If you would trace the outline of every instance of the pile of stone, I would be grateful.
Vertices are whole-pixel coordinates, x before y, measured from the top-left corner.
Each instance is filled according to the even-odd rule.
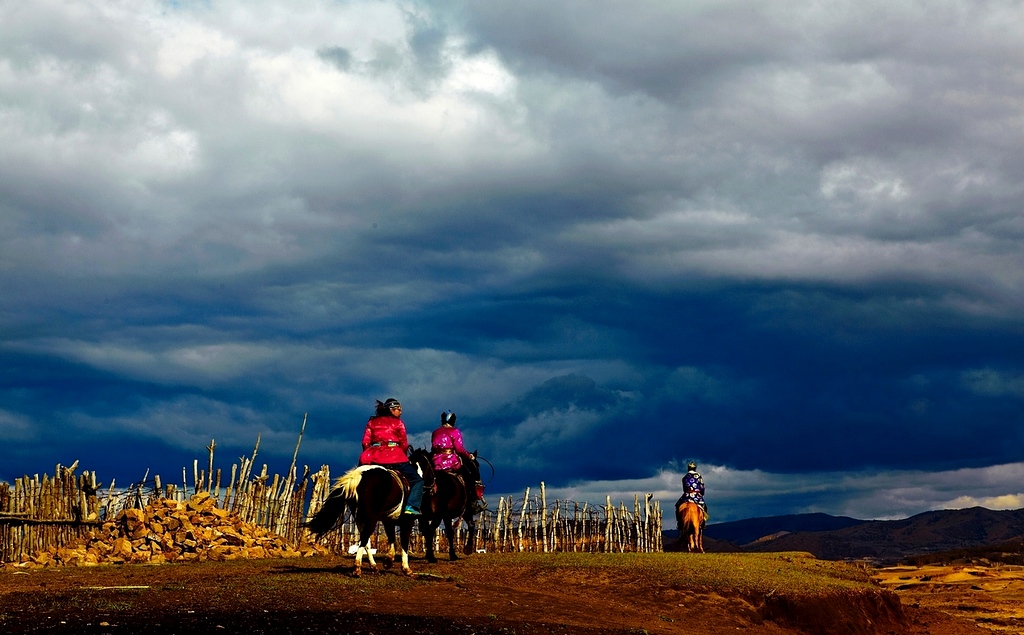
[[[293,558],[327,554],[327,549],[321,545],[306,543],[296,545],[264,528],[240,520],[237,515],[217,507],[208,493],[201,493],[184,502],[162,499],[152,502],[143,509],[127,509],[88,532],[81,538],[69,544],[40,551],[25,559],[21,566],[34,567],[65,566],[87,566],[109,563],[157,563],[211,560],[218,561],[251,558]]]

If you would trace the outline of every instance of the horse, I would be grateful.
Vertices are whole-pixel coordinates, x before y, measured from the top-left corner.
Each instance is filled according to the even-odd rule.
[[[467,556],[474,552],[476,533],[475,514],[469,504],[473,498],[480,479],[476,451],[470,460],[463,460],[463,467],[456,472],[430,470],[430,475],[424,474],[424,492],[422,512],[419,522],[420,531],[424,536],[426,560],[431,563],[437,562],[434,550],[436,530],[443,522],[449,550],[449,560],[454,561],[459,559],[456,551],[454,533],[459,517],[466,522],[468,537],[464,552]],[[430,462],[430,455],[426,450],[418,449],[412,452],[413,457],[424,457]]]
[[[680,547],[685,543],[689,552],[699,551],[704,554],[701,524],[705,517],[705,513],[696,502],[679,500],[676,506],[676,517],[679,536],[676,544]]]
[[[394,561],[396,546],[396,524],[399,528],[402,569],[406,575],[412,576],[408,554],[414,516],[403,513],[404,505],[409,489],[408,483],[397,473],[379,465],[365,465],[354,468],[339,478],[321,508],[303,525],[319,538],[334,528],[349,509],[353,515],[359,534],[358,548],[355,555],[354,577],[361,577],[363,555],[367,555],[371,568],[381,571],[368,547],[368,541],[379,523],[383,523],[389,547],[383,558],[384,568],[390,568]],[[417,463],[421,472],[432,467],[428,457],[426,461]]]

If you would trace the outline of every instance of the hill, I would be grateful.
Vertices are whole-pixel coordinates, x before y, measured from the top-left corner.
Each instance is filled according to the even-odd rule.
[[[900,520],[882,521],[862,521],[850,518],[812,514],[752,519],[707,526],[705,548],[710,551],[738,551],[761,552],[804,551],[824,559],[872,559],[882,562],[895,562],[911,556],[997,545],[1024,538],[1024,509],[996,511],[980,507],[970,509],[931,511]]]
[[[870,522],[847,517],[837,517],[822,513],[807,514],[789,515],[739,520],[730,522],[709,524],[706,528],[705,537],[738,545],[747,545],[765,537],[781,533],[832,531]]]

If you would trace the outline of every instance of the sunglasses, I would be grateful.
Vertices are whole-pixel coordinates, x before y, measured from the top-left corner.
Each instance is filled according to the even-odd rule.
[[[402,408],[402,406],[400,404],[390,405],[389,409],[394,410],[401,410]]]

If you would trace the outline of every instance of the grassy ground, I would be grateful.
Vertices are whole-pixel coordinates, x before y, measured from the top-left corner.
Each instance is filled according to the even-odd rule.
[[[830,635],[829,624],[838,624],[844,633],[873,633],[851,627],[877,619],[879,588],[870,581],[867,570],[853,565],[817,560],[804,554],[478,554],[453,562],[430,564],[416,557],[411,562],[415,577],[403,576],[397,567],[382,573],[364,572],[363,578],[351,578],[352,558],[339,556],[162,565],[110,565],[89,568],[0,572],[0,633],[177,633],[206,631],[230,633],[378,633],[394,629],[407,633],[579,633],[596,634],[683,633],[769,635],[793,635],[799,631]]]
[[[498,575],[509,575],[511,571],[520,575],[586,577],[614,577],[653,587],[704,589],[724,588],[745,593],[810,593],[834,590],[864,589],[873,586],[866,568],[840,562],[817,560],[808,554],[796,553],[774,553],[752,554],[720,553],[696,554],[681,553],[627,554],[530,554],[494,554],[466,562],[466,567]]]

